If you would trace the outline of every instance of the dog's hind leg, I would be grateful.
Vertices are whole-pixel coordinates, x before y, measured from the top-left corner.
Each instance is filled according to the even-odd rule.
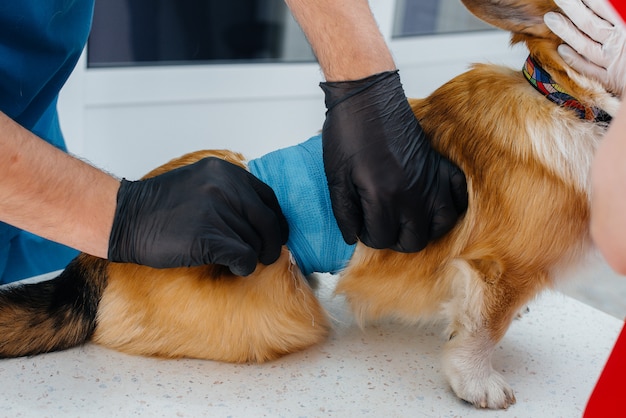
[[[93,337],[94,342],[126,353],[157,356],[169,358],[188,357],[230,362],[264,362],[307,348],[324,340],[331,328],[325,311],[285,248],[277,262],[266,266],[260,263],[251,275],[244,277],[235,276],[225,267],[212,265],[177,269],[152,269],[148,267],[130,264],[111,263],[108,269],[109,283],[98,310],[97,325]]]
[[[459,275],[457,280],[464,281],[454,288],[458,290],[446,307],[446,314],[451,320],[449,328],[449,340],[444,347],[443,364],[444,373],[456,395],[479,408],[502,409],[514,404],[516,400],[513,391],[502,375],[492,368],[492,356],[494,349],[519,311],[528,300],[523,296],[532,294],[526,290],[517,289],[506,285],[520,282],[500,273],[492,274],[500,268],[477,266],[465,261],[459,261]]]

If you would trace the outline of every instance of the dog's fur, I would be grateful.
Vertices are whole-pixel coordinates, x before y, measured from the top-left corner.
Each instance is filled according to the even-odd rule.
[[[491,354],[521,307],[552,283],[556,272],[580,259],[589,248],[589,172],[592,156],[607,127],[579,119],[571,110],[559,107],[536,92],[519,71],[482,63],[447,83],[425,99],[409,101],[434,147],[461,167],[468,179],[469,209],[452,232],[413,255],[359,246],[335,289],[346,296],[359,322],[391,316],[411,323],[425,319],[443,317],[449,324],[442,365],[456,395],[479,407],[505,408],[515,402],[513,391],[491,364]],[[169,357],[192,357],[232,362],[264,362],[323,341],[331,326],[313,291],[284,249],[278,262],[269,266],[259,265],[249,278],[236,277],[220,266],[158,270],[132,264],[118,264],[81,254],[58,278],[43,283],[9,287],[0,294],[0,356],[21,356],[68,348],[89,340],[128,353]],[[513,33],[512,43],[525,42],[533,56],[565,90],[582,101],[614,114],[620,103],[599,85],[568,69],[555,52],[560,41],[543,25],[542,14],[557,9],[551,0],[464,0],[465,5],[480,18]],[[210,155],[244,166],[243,156],[225,151],[204,151],[186,155],[148,174],[152,176]]]

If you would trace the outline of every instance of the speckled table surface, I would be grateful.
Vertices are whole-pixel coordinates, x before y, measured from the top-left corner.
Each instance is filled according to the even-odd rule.
[[[481,411],[457,399],[448,387],[440,368],[441,330],[438,326],[415,328],[386,322],[361,330],[352,323],[343,300],[322,289],[321,298],[336,322],[335,331],[327,343],[264,365],[236,365],[194,360],[164,360],[129,356],[91,344],[68,351],[27,358],[0,360],[0,417],[114,417],[118,416],[217,417],[557,417],[579,417],[624,322],[557,292],[544,294],[530,306],[530,312],[513,324],[494,355],[494,367],[502,373],[516,392],[517,403],[505,411]]]

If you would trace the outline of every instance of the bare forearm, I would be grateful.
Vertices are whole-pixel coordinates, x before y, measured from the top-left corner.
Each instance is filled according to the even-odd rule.
[[[108,242],[115,209],[119,180],[53,147],[17,124],[5,115],[0,112],[0,220],[20,228],[52,240],[100,257],[107,257]]]
[[[626,106],[622,106],[618,115],[613,121],[609,130],[596,154],[592,170],[592,213],[591,230],[594,241],[611,267],[621,274],[626,274]]]
[[[305,33],[315,53],[327,81],[334,81],[355,80],[374,74],[395,69],[395,64],[389,50],[369,8],[368,0],[285,0],[293,14]]]

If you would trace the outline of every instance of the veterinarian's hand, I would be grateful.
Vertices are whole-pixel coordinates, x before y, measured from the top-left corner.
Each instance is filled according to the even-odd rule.
[[[117,196],[117,206],[110,237],[108,257],[111,261],[136,263],[158,268],[193,266],[214,263],[228,266],[234,274],[245,276],[253,272],[259,259],[264,264],[275,262],[288,236],[288,226],[272,190],[245,170],[218,158],[206,158],[193,164],[176,169],[156,177],[134,182],[123,180]]]
[[[334,213],[345,241],[351,245],[358,238],[372,248],[390,248],[403,252],[420,251],[432,240],[442,236],[454,226],[459,216],[466,210],[468,202],[465,177],[463,172],[433,149],[410,108],[397,71],[389,71],[355,81],[321,83],[325,96],[327,112],[322,134],[324,162]]]
[[[606,0],[554,0],[567,17],[555,12],[547,13],[544,17],[544,21],[549,28],[566,43],[558,47],[558,51],[564,61],[577,71],[599,81],[610,91],[621,96],[626,84],[626,30],[621,19]]]

